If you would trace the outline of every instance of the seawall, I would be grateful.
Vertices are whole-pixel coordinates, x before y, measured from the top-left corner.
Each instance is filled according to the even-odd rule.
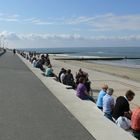
[[[119,140],[135,140],[135,138],[129,134],[129,133],[118,127],[113,123],[104,117],[102,112],[97,108],[95,104],[89,101],[83,101],[78,98],[75,94],[75,90],[70,89],[66,89],[66,86],[56,81],[52,78],[50,77],[46,77],[42,76],[41,72],[39,69],[33,68],[31,64],[25,59],[20,56],[19,56],[21,59],[28,67],[44,84],[52,93],[55,97],[56,96],[59,101],[73,114],[85,128],[95,139],[100,140]],[[64,66],[65,64],[61,65]],[[74,130],[77,131],[79,130]]]

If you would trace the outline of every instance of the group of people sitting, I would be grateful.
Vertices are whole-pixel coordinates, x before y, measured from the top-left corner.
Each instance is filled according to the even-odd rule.
[[[75,83],[73,74],[71,73],[71,69],[67,69],[67,70],[63,68],[62,67],[58,75],[58,81],[63,84],[66,85],[71,86],[74,90],[75,88]]]
[[[76,89],[79,83],[81,83],[81,79],[80,81],[81,78],[85,80],[84,84],[86,87],[88,93],[90,90],[90,82],[88,78],[88,73],[84,72],[81,68],[79,70],[76,74],[75,79],[74,77],[72,73],[71,74],[71,69],[65,70],[67,69],[62,68],[61,69],[58,76],[59,82],[64,83],[62,84],[68,85],[73,87],[73,89]]]
[[[49,56],[48,54],[43,54],[39,56],[41,57],[40,58],[35,56],[30,57],[30,61],[33,65],[34,67],[38,68],[44,72],[45,72],[44,64],[45,66],[49,66],[50,65],[51,67]]]
[[[44,76],[51,77],[55,77],[57,81],[61,82],[63,84],[70,86],[74,89],[77,89],[78,85],[81,85],[81,83],[85,83],[83,84],[85,87],[87,92],[89,93],[91,89],[90,86],[91,83],[88,78],[88,73],[84,72],[80,67],[79,71],[76,74],[75,79],[71,71],[71,69],[67,69],[67,71],[65,68],[61,68],[60,73],[59,71],[58,77],[53,71],[53,69],[50,61],[49,56],[48,54],[42,54],[38,55],[35,53],[28,52],[30,53],[28,54],[26,54],[22,52],[21,55],[27,59],[32,63],[33,67],[38,68],[42,71]],[[80,97],[82,96],[79,94],[82,94],[81,90],[80,88],[80,93],[76,95],[78,95]],[[81,99],[86,99],[82,97]]]
[[[80,99],[85,100],[90,100],[94,102],[96,102],[95,101],[91,95],[90,93],[91,87],[90,88],[91,82],[89,80],[88,75],[89,74],[85,72],[80,68],[78,72],[77,71],[75,78],[73,75],[70,68],[66,70],[65,68],[61,68],[60,73],[59,71],[58,77],[53,71],[52,66],[50,61],[49,56],[48,54],[42,54],[39,56],[34,53],[29,53],[27,57],[34,67],[41,69],[42,72],[43,70],[43,75],[49,77],[55,77],[57,81],[61,82],[62,84],[67,85],[73,89],[77,90],[76,91],[76,94]]]
[[[117,124],[117,125],[125,130],[129,131],[139,140],[140,140],[140,107],[135,108],[132,112],[130,109],[130,107],[129,102],[132,101],[135,95],[135,94],[132,90],[128,90],[125,94],[125,96],[121,96],[117,97],[116,102],[112,96],[114,91],[112,88],[108,88],[108,85],[103,85],[103,86],[100,92],[99,93],[96,104],[99,109],[104,112],[104,116],[106,117],[113,122]]]
[[[119,96],[114,102],[114,98],[112,96],[114,91],[113,88],[108,88],[108,85],[105,84],[99,92],[96,104],[99,109],[104,112],[104,116],[108,118],[110,120],[115,123],[119,126],[126,130],[131,130],[134,136],[139,140],[140,140],[140,107],[136,108],[133,112],[130,109],[129,101],[133,100],[135,94],[133,91],[129,90],[126,92],[125,96]],[[45,55],[43,54],[39,56],[34,54],[27,55],[30,62],[31,62],[33,66],[42,70],[43,71],[43,75],[49,77],[54,77],[60,82],[71,87],[76,90],[76,94],[80,99],[85,100],[89,100],[95,103],[94,99],[90,93],[91,87],[90,88],[91,83],[88,77],[88,73],[84,72],[80,67],[79,71],[76,74],[75,79],[71,71],[71,69],[67,69],[67,70],[63,68],[62,67],[58,75],[54,74],[51,63],[50,62],[49,55],[47,54]]]

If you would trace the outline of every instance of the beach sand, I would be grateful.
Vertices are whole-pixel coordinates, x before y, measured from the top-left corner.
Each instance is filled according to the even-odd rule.
[[[55,60],[55,56],[50,56],[53,67],[55,73],[58,74],[61,68],[63,67],[66,69],[71,69],[74,76],[76,75],[76,71],[77,73],[80,67],[81,68],[86,72],[89,74],[89,79],[91,82],[91,86],[93,90],[93,95],[95,99],[97,98],[99,90],[100,90],[103,84],[108,84],[108,86],[114,89],[114,98],[115,98],[122,95],[122,96],[125,95],[125,92],[130,89],[136,93],[136,97],[134,99],[131,103],[131,108],[133,108],[137,106],[140,106],[140,70],[137,68],[131,68],[125,67],[113,66],[105,64],[91,63],[85,61],[67,60]]]
[[[96,63],[91,63],[86,61],[82,61],[70,60],[63,60],[63,62],[67,63],[81,67],[82,67],[93,70],[101,72],[103,72],[113,75],[119,76],[123,78],[129,79],[140,82],[140,69],[138,68],[134,68],[119,66],[111,65],[107,64],[103,64],[95,62]]]

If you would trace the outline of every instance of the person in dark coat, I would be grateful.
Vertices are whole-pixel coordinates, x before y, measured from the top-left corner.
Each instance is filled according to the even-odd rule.
[[[126,96],[120,96],[116,99],[116,103],[114,107],[113,114],[112,115],[115,120],[116,120],[121,116],[128,117],[126,118],[131,119],[131,112],[130,108],[129,101],[132,101],[135,95],[135,93],[133,91],[129,90],[128,90],[125,95]]]

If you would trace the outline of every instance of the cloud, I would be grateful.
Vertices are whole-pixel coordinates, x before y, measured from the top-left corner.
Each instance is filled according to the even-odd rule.
[[[95,17],[91,17],[79,16],[81,17],[76,17],[69,19],[67,19],[63,22],[66,24],[74,25],[79,24],[86,24],[95,19],[93,18]]]
[[[139,14],[135,15],[116,15],[112,13],[107,13],[107,14],[92,16],[94,17],[79,16],[81,17],[74,17],[70,19],[65,19],[64,23],[66,24],[73,25],[85,25],[91,29],[91,31],[104,31],[121,30],[140,30],[140,16]]]
[[[0,21],[9,22],[14,22],[25,23],[29,24],[27,23],[31,24],[38,25],[46,25],[53,24],[53,22],[51,22],[37,18],[22,18],[17,14],[9,15],[11,14],[0,13]]]
[[[28,19],[23,19],[24,22],[33,24],[38,25],[46,25],[53,24],[53,22],[44,21],[40,19],[34,18],[30,18]]]
[[[27,17],[21,17],[20,15],[16,14],[10,14],[0,13],[0,21],[11,22],[17,22],[20,24],[27,23],[25,24],[41,25],[45,26],[46,25],[55,25],[53,26],[63,25],[66,27],[73,28],[73,27],[77,28],[77,27],[82,30],[84,26],[88,31],[92,32],[96,32],[113,31],[120,31],[124,30],[133,31],[140,30],[140,14],[126,15],[116,15],[112,13],[108,13],[100,15],[90,16],[79,16],[77,17],[75,16],[67,18],[63,17],[57,18],[49,18],[43,19],[36,17],[32,18],[34,17],[25,18]]]
[[[12,22],[16,22],[19,21],[18,17],[20,16],[16,14],[12,15],[1,13],[0,14],[0,21]]]
[[[95,28],[101,30],[101,29],[104,30],[140,30],[140,15],[132,15],[118,16],[111,14],[106,14],[108,15],[97,16],[94,20],[89,22],[90,25]]]
[[[12,40],[16,41],[14,40],[29,40],[33,41],[40,40],[71,40],[69,41],[80,40],[95,41],[100,40],[98,41],[107,40],[117,40],[115,41],[122,40],[126,41],[129,40],[139,40],[140,42],[140,35],[136,35],[122,36],[97,36],[85,37],[78,34],[37,34],[33,33],[27,34],[18,34],[13,32],[3,31],[4,32],[0,32],[0,39]]]
[[[91,47],[96,46],[94,47],[103,46],[111,46],[111,47],[115,46],[119,47],[120,46],[139,46],[140,42],[140,35],[121,36],[114,36],[110,37],[104,36],[98,36],[84,37],[77,34],[33,34],[35,33],[27,34],[19,34],[12,32],[2,31],[4,32],[0,32],[0,41],[4,43],[5,43],[5,47],[12,48],[34,48],[45,47],[49,48],[54,47],[70,47],[68,48],[75,47]]]
[[[20,40],[20,38],[21,40],[20,35],[17,34],[13,32],[2,31],[4,32],[0,32],[0,39],[10,40],[15,41],[16,40]]]
[[[79,36],[81,35],[75,34],[70,35],[68,34],[25,34],[27,35],[23,34],[18,36],[21,36],[18,38],[25,40],[30,40],[34,41],[39,40],[84,40],[84,37]]]

